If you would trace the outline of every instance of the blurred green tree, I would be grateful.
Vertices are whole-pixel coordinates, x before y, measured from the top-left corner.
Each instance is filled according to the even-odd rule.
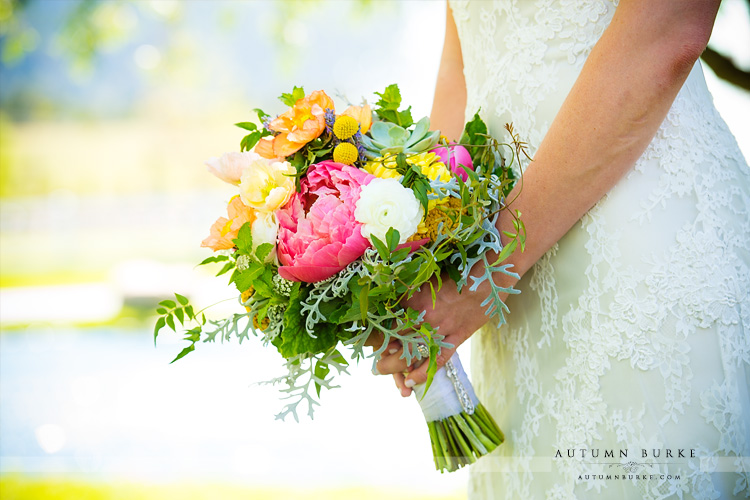
[[[59,30],[54,34],[56,54],[68,60],[76,73],[90,70],[95,55],[103,50],[127,41],[134,34],[136,23],[132,6],[141,4],[130,0],[68,0],[73,4]],[[0,61],[4,67],[20,61],[28,54],[38,49],[40,45],[40,34],[28,20],[26,14],[31,5],[40,3],[46,0],[0,0]],[[288,31],[289,26],[303,19],[305,14],[323,0],[278,0],[273,3],[277,14],[269,25],[281,47],[294,45],[294,37]],[[740,67],[731,53],[727,53],[709,45],[702,57],[703,61],[721,78],[745,90],[750,91],[750,70]],[[173,22],[181,16],[182,3],[175,2],[153,2],[148,5],[162,22]],[[363,8],[363,13],[376,4],[371,0],[356,0]],[[745,0],[746,12],[746,25],[750,30],[750,0]],[[224,27],[232,27],[231,16],[224,17]]]

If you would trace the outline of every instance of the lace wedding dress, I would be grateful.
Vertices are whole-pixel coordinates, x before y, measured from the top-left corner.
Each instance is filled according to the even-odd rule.
[[[522,293],[509,299],[509,324],[499,330],[488,327],[474,335],[472,343],[473,382],[479,396],[506,434],[506,443],[471,467],[470,498],[490,499],[748,498],[750,465],[750,171],[734,139],[713,105],[697,63],[654,139],[633,169],[524,276],[518,287]],[[611,19],[616,5],[603,0],[502,0],[450,3],[461,40],[468,94],[467,119],[478,109],[497,137],[505,124],[512,121],[518,133],[532,145],[539,145],[590,51]]]

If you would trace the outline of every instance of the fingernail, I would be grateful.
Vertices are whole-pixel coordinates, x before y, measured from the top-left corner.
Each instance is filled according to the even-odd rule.
[[[410,396],[411,392],[410,390],[406,389],[402,389],[401,392],[402,397],[406,397]]]
[[[380,373],[377,368],[378,367],[374,367],[372,370],[372,374],[375,375],[380,375]]]
[[[398,350],[397,348],[392,348],[388,350],[389,354],[394,354],[399,351]]]
[[[416,384],[416,382],[412,379],[407,379],[404,384],[406,387],[411,388],[415,386]]]

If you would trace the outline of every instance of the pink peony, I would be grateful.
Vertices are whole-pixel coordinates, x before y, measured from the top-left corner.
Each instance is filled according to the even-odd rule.
[[[361,224],[355,220],[354,213],[362,186],[366,185],[376,177],[357,168],[330,161],[325,161],[310,166],[306,176],[301,181],[301,191],[294,194],[289,203],[276,212],[279,224],[277,250],[280,263],[279,273],[283,278],[294,281],[317,282],[332,276],[360,257],[371,244],[361,233]]]
[[[442,163],[448,166],[453,173],[464,181],[468,181],[468,175],[464,168],[461,165],[469,169],[474,170],[470,153],[466,149],[465,147],[458,145],[450,145],[446,147],[435,148],[429,151],[436,154],[441,158]]]

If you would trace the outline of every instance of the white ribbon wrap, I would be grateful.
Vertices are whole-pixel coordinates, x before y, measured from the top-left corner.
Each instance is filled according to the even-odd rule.
[[[442,420],[465,411],[452,381],[449,377],[445,367],[441,367],[436,373],[429,389],[425,395],[425,384],[419,384],[413,388],[427,422]],[[457,353],[455,353],[450,360],[454,365],[458,379],[475,408],[479,403],[467,375],[464,371]]]

